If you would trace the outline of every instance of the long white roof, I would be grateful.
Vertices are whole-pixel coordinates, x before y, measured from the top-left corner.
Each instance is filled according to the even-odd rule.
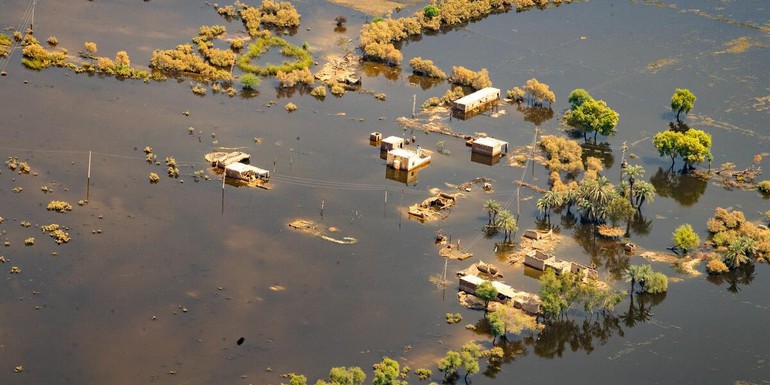
[[[500,95],[500,89],[495,88],[491,87],[487,87],[465,96],[461,98],[454,101],[454,103],[461,104],[466,104],[481,98],[483,98],[494,95]]]

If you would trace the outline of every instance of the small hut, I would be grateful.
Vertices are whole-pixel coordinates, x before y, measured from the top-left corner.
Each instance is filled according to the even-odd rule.
[[[453,103],[453,110],[465,113],[477,109],[481,108],[489,104],[496,103],[499,101],[501,92],[499,88],[487,87],[456,100]]]
[[[394,136],[390,136],[381,140],[381,151],[388,151],[396,149],[403,149],[404,145],[404,139],[400,137]]]
[[[421,166],[426,165],[430,163],[431,157],[430,152],[423,150],[418,146],[417,152],[401,148],[398,148],[388,151],[386,161],[387,165],[395,169],[409,171]]]
[[[479,138],[473,141],[471,145],[473,153],[495,157],[493,156],[503,155],[507,154],[508,150],[508,142],[488,137],[482,137],[484,138]]]

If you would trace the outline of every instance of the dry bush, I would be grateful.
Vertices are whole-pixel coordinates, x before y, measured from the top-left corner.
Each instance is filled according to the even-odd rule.
[[[709,261],[706,266],[707,272],[710,274],[720,274],[725,273],[729,271],[729,269],[725,263],[721,260],[716,258]]]
[[[364,59],[367,60],[381,62],[394,66],[398,66],[403,58],[403,54],[390,43],[370,43],[364,49]]]
[[[415,57],[409,61],[409,64],[412,68],[415,74],[444,80],[446,78],[446,74],[440,69],[430,60],[425,60],[420,57]]]
[[[47,43],[53,46],[58,45],[58,40],[56,36],[51,36],[47,39]]]
[[[178,45],[174,50],[155,50],[152,55],[151,62],[151,67],[165,73],[189,73],[198,74],[209,80],[231,80],[232,77],[229,71],[219,69],[206,62],[206,60],[195,53],[191,45],[186,44],[184,45]]]
[[[296,111],[298,107],[293,103],[291,101],[284,106],[284,108],[287,112],[291,112]]]
[[[311,85],[315,79],[311,71],[307,67],[299,70],[295,70],[288,72],[278,71],[276,74],[276,78],[279,80],[281,87],[285,87],[288,88],[293,87],[298,84]]]
[[[468,86],[476,90],[491,86],[492,82],[489,78],[488,70],[484,68],[477,72],[473,71],[461,66],[453,66],[452,73],[449,78],[452,83],[462,85]]]
[[[513,89],[509,90],[506,91],[506,97],[511,100],[515,102],[519,102],[523,101],[525,96],[525,92],[519,87],[514,87]]]
[[[527,81],[523,87],[523,91],[525,91],[529,97],[530,102],[539,103],[547,102],[550,104],[555,102],[555,94],[550,90],[548,85],[544,83],[539,82],[536,78],[532,78]]]
[[[770,259],[770,231],[766,228],[761,228],[746,220],[742,212],[737,210],[729,211],[720,207],[716,207],[714,217],[708,220],[707,225],[708,230],[712,233],[711,242],[714,247],[724,247],[729,245],[741,237],[747,237],[754,240],[756,248],[754,255],[757,259]]]
[[[542,164],[551,171],[559,172],[563,171],[573,175],[577,175],[584,169],[582,159],[582,149],[578,142],[559,137],[544,134],[538,144],[547,154],[547,160]]]
[[[326,95],[326,88],[324,85],[320,85],[316,87],[309,93],[313,96],[319,98],[324,98]]]
[[[67,212],[72,210],[72,205],[65,201],[54,201],[56,200],[49,202],[48,207],[47,205],[47,210],[52,211],[56,211],[62,213]]]
[[[456,100],[461,98],[466,95],[461,87],[451,87],[441,98],[441,104],[448,106],[452,104]]]

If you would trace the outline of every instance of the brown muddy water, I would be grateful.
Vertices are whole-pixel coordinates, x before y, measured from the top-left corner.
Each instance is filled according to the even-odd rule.
[[[442,140],[451,155],[439,155],[408,184],[386,178],[385,162],[367,142],[368,132],[402,135],[395,119],[411,114],[413,94],[419,102],[447,91],[447,83],[416,83],[406,69],[400,73],[374,65],[365,67],[364,88],[388,94],[385,102],[357,92],[319,101],[304,93],[278,94],[275,80],[265,79],[255,96],[193,95],[187,78],[150,84],[83,75],[53,68],[38,72],[23,68],[18,50],[7,64],[8,77],[0,78],[0,156],[27,160],[36,176],[16,174],[4,168],[0,177],[0,217],[5,259],[0,304],[0,384],[278,384],[281,372],[305,373],[312,384],[333,366],[360,366],[367,370],[385,354],[409,366],[434,368],[439,356],[473,338],[490,347],[492,337],[462,328],[481,319],[483,314],[458,307],[455,280],[443,291],[427,280],[445,266],[432,241],[436,230],[450,233],[477,256],[469,261],[448,263],[450,273],[478,260],[495,261],[495,240],[478,236],[487,219],[481,203],[491,197],[516,209],[514,181],[524,173],[527,181],[545,187],[548,178],[541,165],[524,170],[501,163],[491,166],[475,163],[461,140],[416,131],[417,143],[433,151]],[[689,222],[706,238],[705,222],[717,206],[740,208],[750,220],[758,220],[770,204],[754,192],[732,191],[668,171],[669,160],[658,157],[650,138],[675,118],[667,106],[675,87],[689,88],[699,98],[686,123],[713,134],[714,166],[730,161],[744,168],[755,154],[770,151],[767,3],[758,1],[589,1],[551,9],[495,15],[461,28],[403,43],[404,63],[418,54],[448,71],[452,65],[489,69],[494,84],[506,90],[535,76],[558,95],[552,119],[529,117],[506,105],[500,117],[481,116],[448,122],[459,133],[485,132],[517,146],[531,143],[535,120],[543,133],[562,133],[557,118],[567,106],[566,94],[582,87],[621,113],[618,134],[589,150],[603,155],[611,180],[619,175],[622,142],[627,142],[661,195],[643,208],[645,218],[632,226],[630,239],[646,249],[661,250],[670,245],[671,230]],[[653,267],[683,281],[670,283],[667,296],[623,301],[611,318],[599,318],[573,311],[568,320],[534,335],[511,336],[505,363],[472,377],[473,383],[629,383],[633,384],[769,382],[770,273],[764,263],[720,280],[683,276],[659,262]],[[191,40],[200,25],[225,24],[230,32],[244,29],[238,22],[226,23],[205,2],[173,1],[38,1],[34,29],[40,41],[53,34],[73,54],[87,41],[94,41],[104,57],[126,49],[135,65],[146,65],[154,48],[168,49]],[[367,16],[324,1],[297,2],[303,26],[288,40],[311,43],[318,61],[356,37]],[[242,147],[253,155],[252,164],[274,170],[274,190],[225,187],[203,162],[203,154],[218,146]],[[400,215],[404,207],[427,198],[429,188],[461,183],[477,177],[494,178],[495,193],[468,192],[444,222],[421,224]],[[638,257],[624,257],[608,245],[593,242],[587,229],[554,216],[564,240],[558,251],[563,258],[596,263],[613,278],[628,264],[645,263]],[[339,228],[335,235],[358,238],[355,245],[339,245],[290,230],[286,224],[300,216]],[[0,27],[18,26],[29,1],[0,0]],[[159,159],[175,156],[182,172],[178,180],[165,177],[165,167],[145,163],[143,148],[150,145]],[[535,192],[522,188],[520,228],[536,227]],[[519,267],[503,267],[506,282],[526,290],[537,290],[537,282]],[[52,223],[68,226],[72,242],[57,246],[38,226]],[[66,215],[45,210],[54,198],[76,205]],[[334,32],[333,18],[340,13],[349,17],[346,32]],[[745,36],[752,45],[737,53],[728,43]],[[464,322],[447,326],[444,313],[461,312]],[[289,115],[282,108],[290,100],[300,109]],[[88,151],[92,151],[91,182],[87,185]],[[194,181],[193,172],[200,170],[212,180]],[[148,183],[150,171],[162,175],[159,184]],[[7,274],[11,266],[21,267],[21,274]],[[36,237],[34,246],[23,246],[28,237]]]

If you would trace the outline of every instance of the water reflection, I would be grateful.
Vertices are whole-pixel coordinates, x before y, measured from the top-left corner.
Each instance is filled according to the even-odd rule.
[[[381,63],[378,63],[366,61],[363,62],[361,67],[364,74],[368,77],[377,77],[383,75],[387,80],[395,81],[399,79],[400,73],[400,67],[391,67]]]
[[[731,270],[727,273],[714,275],[713,274],[709,274],[706,279],[710,282],[718,286],[725,284],[727,284],[727,290],[732,293],[737,293],[741,291],[741,285],[745,286],[750,285],[756,276],[755,266],[751,263],[739,266],[739,268]]]
[[[687,207],[694,205],[705,192],[707,184],[707,181],[693,175],[685,174],[671,170],[666,170],[659,168],[654,175],[650,178],[650,182],[655,188],[658,195],[662,197],[670,197],[680,204]]]
[[[530,122],[539,127],[544,122],[553,118],[554,114],[553,110],[549,107],[541,107],[526,105],[522,105],[521,103],[517,103],[516,110],[522,114],[525,121]]]
[[[614,164],[614,157],[612,153],[612,149],[609,143],[605,142],[601,143],[584,142],[580,144],[580,145],[583,150],[582,155],[582,160],[585,165],[587,157],[592,157],[600,159],[605,169],[610,169]]]
[[[408,77],[409,84],[417,85],[423,90],[427,90],[441,84],[443,84],[446,82],[444,80],[423,76],[416,75],[411,73]]]
[[[656,306],[662,302],[666,296],[666,292],[658,294],[639,294],[635,295],[632,293],[627,311],[621,314],[620,317],[626,327],[631,328],[635,326],[636,324],[649,322],[652,318],[653,314],[651,310],[653,306]]]
[[[618,280],[622,277],[622,273],[629,265],[629,256],[625,254],[624,244],[615,240],[602,238],[598,236],[594,224],[580,221],[577,225],[572,228],[572,238],[590,255],[592,264],[603,267],[608,271],[613,279]]]
[[[312,89],[308,86],[302,85],[298,85],[293,87],[276,87],[276,96],[278,99],[285,98],[289,98],[294,97],[295,93],[299,93],[299,95],[304,95],[309,94]]]

